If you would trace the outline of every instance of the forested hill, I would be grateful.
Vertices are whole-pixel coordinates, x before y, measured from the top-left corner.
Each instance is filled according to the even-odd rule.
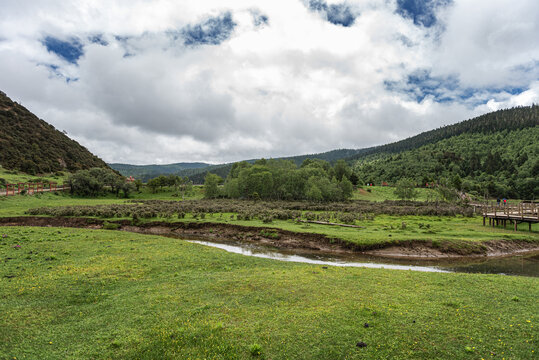
[[[0,165],[7,169],[13,169],[22,171],[32,175],[40,173],[47,173],[64,170],[71,171],[96,167],[108,167],[106,163],[91,153],[81,145],[36,116],[24,107],[14,102],[0,90]]]
[[[438,129],[439,133],[431,132],[428,136],[420,133],[415,142],[398,143],[387,145],[390,150],[374,152],[355,161],[354,170],[364,182],[379,184],[383,182],[394,184],[402,178],[411,178],[417,185],[434,184],[442,184],[481,196],[492,196],[528,199],[539,199],[539,125],[538,106],[524,108],[517,108],[493,113],[449,127]],[[397,151],[400,145],[405,150]]]
[[[519,107],[501,110],[485,114],[475,118],[425,132],[409,138],[396,142],[384,145],[359,150],[357,153],[346,160],[357,160],[373,154],[390,153],[396,153],[417,148],[459,135],[476,133],[485,134],[490,134],[505,130],[511,131],[533,127],[539,125],[539,106],[535,105],[529,107]]]

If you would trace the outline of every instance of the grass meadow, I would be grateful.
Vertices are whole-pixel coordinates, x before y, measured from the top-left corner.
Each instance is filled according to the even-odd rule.
[[[0,298],[0,359],[365,359],[534,359],[538,346],[539,283],[537,278],[471,274],[435,273],[375,269],[327,267],[247,257],[175,239],[114,231],[55,228],[0,227]]]

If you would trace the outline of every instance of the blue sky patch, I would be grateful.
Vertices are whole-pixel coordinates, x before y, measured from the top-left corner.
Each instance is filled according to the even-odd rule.
[[[51,77],[61,78],[65,80],[66,83],[75,82],[79,80],[79,78],[69,77],[64,75],[61,71],[61,70],[60,66],[53,64],[38,64],[38,66],[43,66],[49,70],[50,76]]]
[[[198,24],[185,26],[181,31],[182,37],[183,35],[185,45],[217,45],[228,39],[231,35],[236,25],[230,12],[228,12],[216,17],[211,17]]]
[[[51,36],[47,36],[42,40],[42,44],[46,47],[48,52],[52,52],[63,59],[73,64],[77,64],[78,59],[84,54],[83,47],[82,43],[80,42],[78,38],[70,38],[69,40],[65,41],[55,38]]]
[[[253,22],[256,27],[265,26],[263,25],[268,25],[269,21],[269,19],[267,15],[256,13],[252,13],[253,17]]]
[[[317,12],[326,18],[328,22],[329,22],[335,25],[341,25],[339,26],[349,27],[353,25],[357,16],[353,13],[349,5],[345,3],[335,4],[328,5],[325,1],[321,0],[309,0],[309,9],[312,11]]]
[[[103,34],[98,34],[90,36],[89,35],[88,39],[91,43],[98,44],[104,46],[108,46],[108,43],[104,38]]]
[[[419,103],[428,97],[434,101],[440,103],[453,102],[460,103],[464,103],[468,105],[475,106],[482,104],[502,93],[507,93],[513,95],[520,94],[528,88],[516,86],[494,87],[484,87],[480,88],[468,87],[462,87],[459,80],[455,75],[443,76],[432,76],[430,70],[422,69],[409,74],[401,81],[384,81],[385,88],[390,91],[404,94]]]
[[[452,100],[459,84],[458,80],[455,76],[439,77],[432,77],[429,70],[418,70],[408,75],[404,81],[385,81],[384,84],[385,88],[391,91],[402,92],[413,98],[419,103],[427,97],[432,97],[437,102],[447,102]]]
[[[441,6],[449,5],[453,0],[397,0],[397,13],[405,18],[412,19],[415,25],[429,27],[435,25],[437,21],[436,14],[437,9]]]

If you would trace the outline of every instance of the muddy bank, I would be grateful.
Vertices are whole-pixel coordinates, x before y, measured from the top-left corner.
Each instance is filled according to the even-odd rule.
[[[0,226],[31,226],[54,227],[69,227],[93,229],[101,229],[106,228],[145,234],[164,235],[194,239],[206,239],[212,241],[228,241],[233,240],[271,246],[284,249],[300,249],[324,252],[343,253],[363,253],[382,257],[423,259],[428,260],[447,258],[470,257],[491,257],[511,255],[539,250],[539,243],[533,243],[515,240],[495,240],[479,243],[468,241],[392,241],[368,245],[358,245],[340,239],[330,238],[322,234],[295,232],[269,227],[251,227],[232,224],[180,222],[154,222],[142,223],[134,225],[131,220],[124,220],[107,222],[103,220],[91,218],[37,217],[5,217],[0,219]]]

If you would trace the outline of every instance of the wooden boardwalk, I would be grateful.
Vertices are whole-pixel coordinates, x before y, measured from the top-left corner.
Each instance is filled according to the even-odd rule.
[[[517,231],[519,223],[528,223],[528,228],[531,232],[533,223],[539,223],[539,203],[533,201],[528,202],[522,202],[517,205],[488,205],[484,207],[483,216],[483,225],[486,226],[486,220],[488,217],[489,225],[494,227],[502,224],[505,229],[508,222],[513,224],[514,230]]]

